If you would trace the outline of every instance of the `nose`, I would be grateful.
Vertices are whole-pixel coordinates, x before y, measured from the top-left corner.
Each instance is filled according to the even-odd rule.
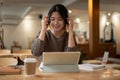
[[[58,20],[56,19],[54,23],[57,24],[58,24]]]

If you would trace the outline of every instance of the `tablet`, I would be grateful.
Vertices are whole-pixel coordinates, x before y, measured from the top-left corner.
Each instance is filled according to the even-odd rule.
[[[43,65],[75,65],[76,64],[77,65],[78,64],[81,53],[79,52],[43,52]]]

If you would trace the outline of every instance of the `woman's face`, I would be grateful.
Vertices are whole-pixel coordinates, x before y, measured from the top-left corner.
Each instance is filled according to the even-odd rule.
[[[50,18],[50,23],[51,21],[50,25],[51,25],[53,30],[56,31],[60,31],[64,29],[65,28],[64,25],[64,20],[63,19],[58,12],[53,12]]]

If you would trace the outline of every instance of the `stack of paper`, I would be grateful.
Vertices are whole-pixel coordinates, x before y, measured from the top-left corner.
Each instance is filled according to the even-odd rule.
[[[79,69],[81,70],[92,71],[96,70],[105,69],[105,66],[103,65],[96,64],[92,64],[86,63],[88,64],[83,64],[79,65]]]

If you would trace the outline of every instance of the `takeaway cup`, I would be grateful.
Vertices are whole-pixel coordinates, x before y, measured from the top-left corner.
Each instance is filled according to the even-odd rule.
[[[24,61],[25,74],[25,75],[30,76],[34,76],[36,71],[36,67],[37,61],[35,58],[25,58]]]

